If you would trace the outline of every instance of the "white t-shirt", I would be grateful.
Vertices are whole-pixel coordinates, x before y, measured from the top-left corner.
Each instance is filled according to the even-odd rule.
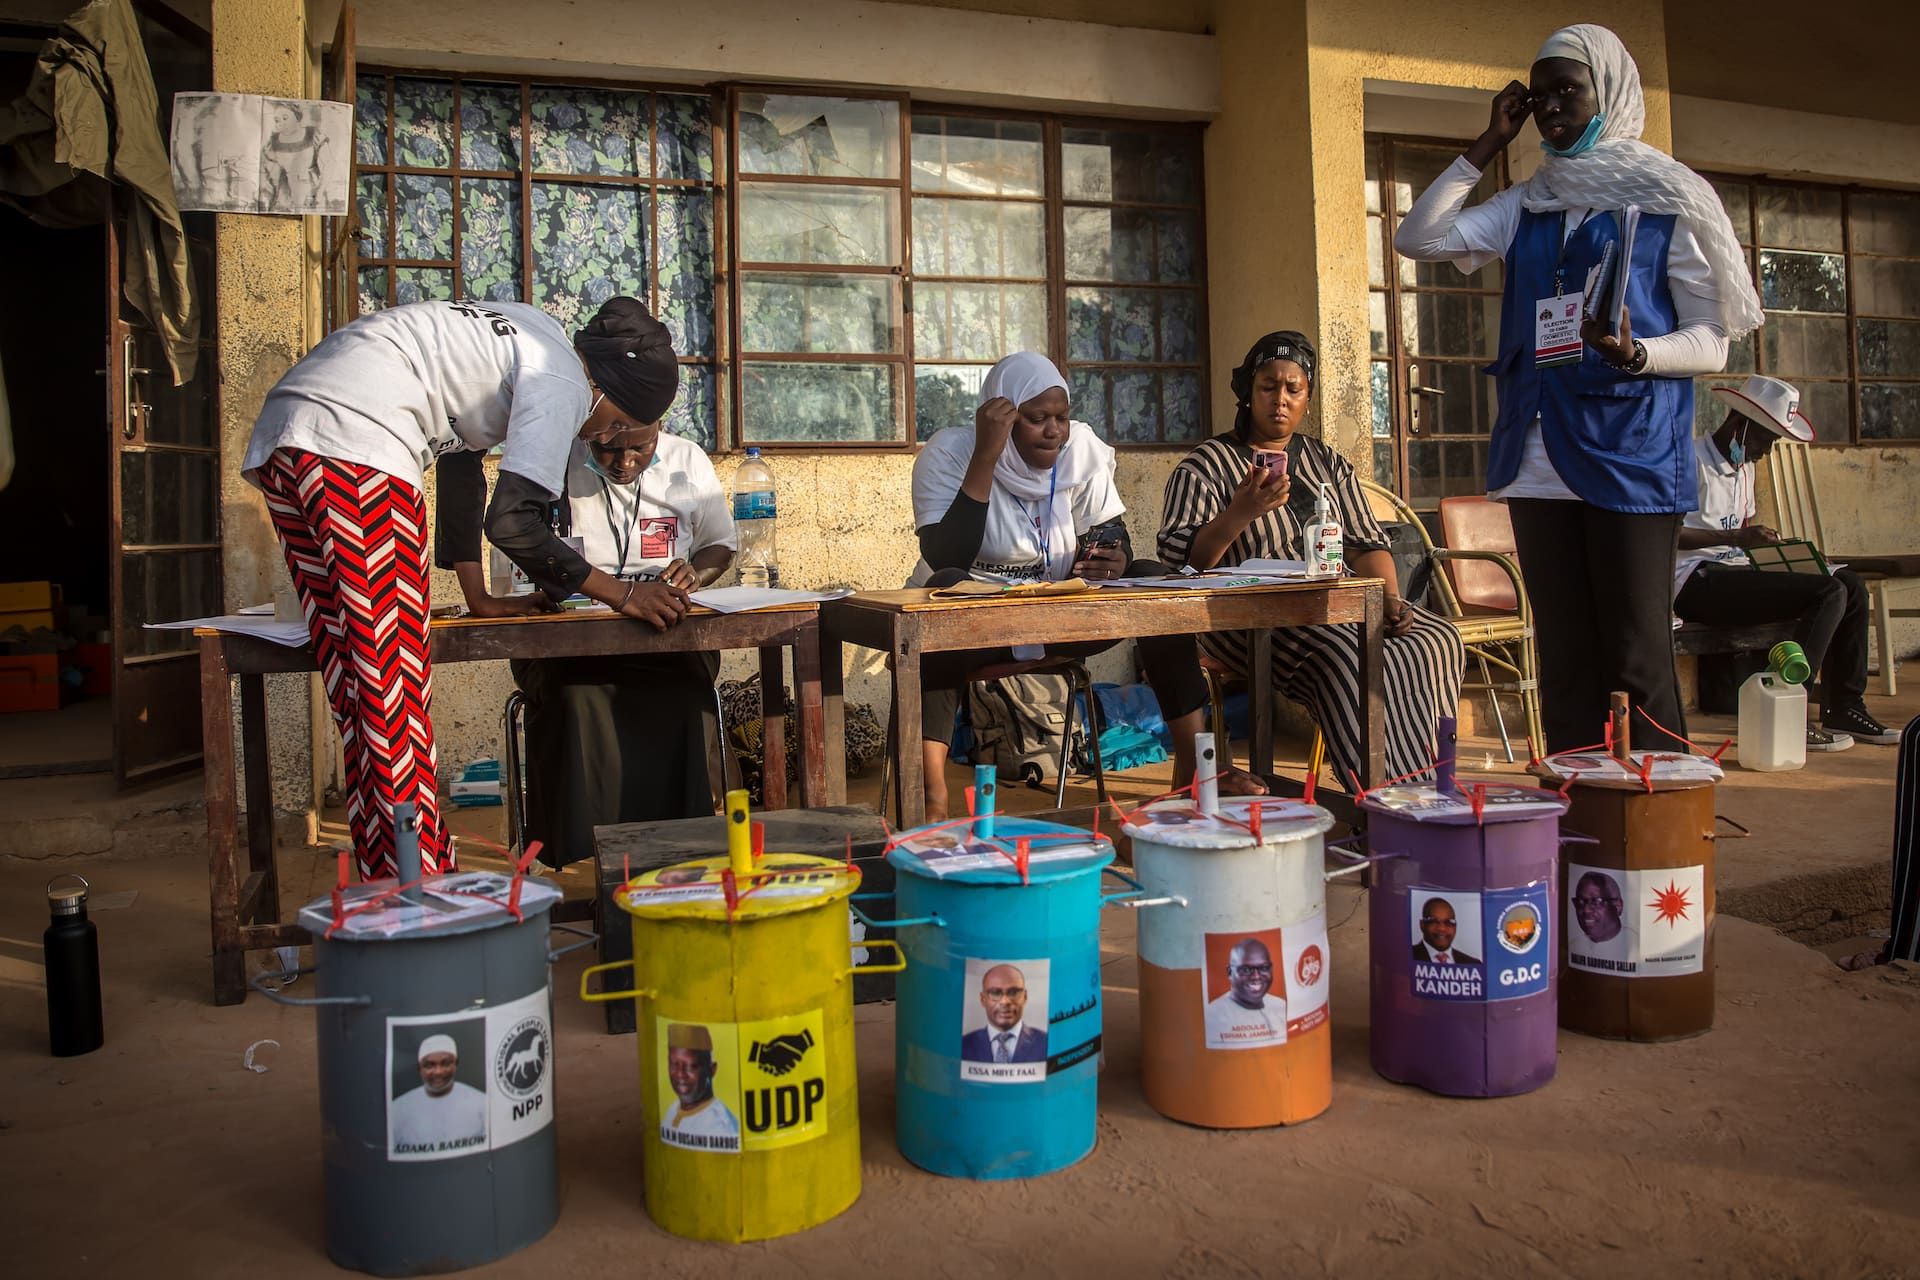
[[[248,477],[282,446],[367,466],[418,487],[435,457],[460,448],[482,451],[504,444],[499,466],[559,496],[572,444],[593,403],[586,372],[560,324],[537,307],[520,303],[429,302],[404,305],[365,316],[327,336],[268,392],[242,465]]]
[[[590,467],[591,454],[583,442],[575,447],[567,473],[572,535],[582,539],[584,557],[595,567],[615,577],[631,579],[643,574],[656,575],[675,559],[690,561],[695,553],[715,545],[738,548],[727,499],[706,453],[695,443],[663,432],[658,438],[653,462],[633,483],[617,486]]]
[[[444,1144],[480,1145],[487,1133],[487,1104],[484,1092],[456,1081],[445,1094],[433,1096],[423,1084],[403,1094],[392,1102],[390,1139],[393,1149],[437,1150]]]
[[[1696,437],[1694,446],[1700,506],[1684,518],[1682,527],[1709,530],[1740,530],[1756,515],[1753,463],[1736,466],[1721,453],[1710,436]],[[1677,557],[1673,590],[1676,596],[1698,565],[1712,560],[1748,564],[1744,549],[1731,545],[1690,550]]]
[[[1078,535],[1090,527],[1120,517],[1126,510],[1114,484],[1114,450],[1077,422],[1069,447],[1094,449],[1098,460],[1089,479],[1073,488],[1055,491],[1051,507],[1045,499],[1025,503],[995,482],[990,491],[985,531],[969,570],[975,580],[1005,582],[1039,579],[1061,580],[1070,574]],[[949,427],[934,434],[916,458],[911,481],[915,529],[940,522],[960,491],[972,454],[976,432],[970,427]],[[922,586],[935,571],[922,558],[906,585]]]
[[[1208,1003],[1204,1012],[1206,1043],[1210,1048],[1254,1048],[1283,1043],[1287,1038],[1287,1006],[1285,1001],[1270,994],[1264,995],[1261,1009],[1249,1009],[1227,992]]]

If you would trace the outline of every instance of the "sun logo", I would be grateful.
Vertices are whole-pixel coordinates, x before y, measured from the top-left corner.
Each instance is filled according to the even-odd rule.
[[[1679,887],[1670,876],[1669,885],[1664,889],[1654,890],[1654,899],[1649,905],[1654,909],[1659,920],[1673,927],[1680,919],[1689,919],[1688,910],[1693,904],[1688,900],[1687,890]]]

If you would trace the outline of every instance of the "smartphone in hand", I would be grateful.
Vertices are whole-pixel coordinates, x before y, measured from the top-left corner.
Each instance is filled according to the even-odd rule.
[[[1255,451],[1255,465],[1267,469],[1271,474],[1270,479],[1286,474],[1289,457],[1285,451],[1271,452]]]

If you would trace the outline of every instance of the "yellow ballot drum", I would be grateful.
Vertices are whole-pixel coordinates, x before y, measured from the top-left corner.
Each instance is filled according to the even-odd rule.
[[[634,959],[590,967],[582,979],[582,996],[589,1000],[637,999],[645,1196],[648,1212],[661,1227],[679,1236],[733,1242],[777,1237],[820,1224],[848,1208],[861,1192],[851,974],[899,970],[903,965],[853,965],[846,900],[860,884],[860,872],[847,862],[790,854],[752,854],[745,792],[729,793],[729,855],[694,860],[634,876],[613,897],[631,919]],[[589,992],[591,975],[630,966],[632,990]]]

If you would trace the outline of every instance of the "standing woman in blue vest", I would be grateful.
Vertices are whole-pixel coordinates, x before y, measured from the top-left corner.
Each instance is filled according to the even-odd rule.
[[[1622,689],[1660,725],[1685,734],[1672,653],[1669,601],[1678,526],[1697,499],[1692,455],[1693,377],[1722,370],[1730,342],[1763,323],[1747,262],[1715,192],[1699,175],[1638,139],[1646,115],[1637,66],[1618,37],[1604,27],[1582,23],[1553,33],[1539,52],[1526,86],[1514,80],[1495,98],[1488,130],[1432,184],[1399,226],[1394,247],[1410,259],[1453,262],[1465,273],[1505,259],[1499,354],[1491,370],[1499,391],[1486,480],[1492,499],[1508,503],[1538,632],[1547,751],[1565,750],[1599,741],[1610,690]],[[1626,285],[1627,322],[1613,332],[1604,288],[1577,330],[1555,329],[1611,243],[1618,254],[1628,206],[1641,210]],[[1517,136],[1529,113],[1538,125],[1546,157],[1533,177],[1468,210],[1462,207],[1486,166]],[[1635,737],[1644,745],[1677,745],[1643,726]]]

